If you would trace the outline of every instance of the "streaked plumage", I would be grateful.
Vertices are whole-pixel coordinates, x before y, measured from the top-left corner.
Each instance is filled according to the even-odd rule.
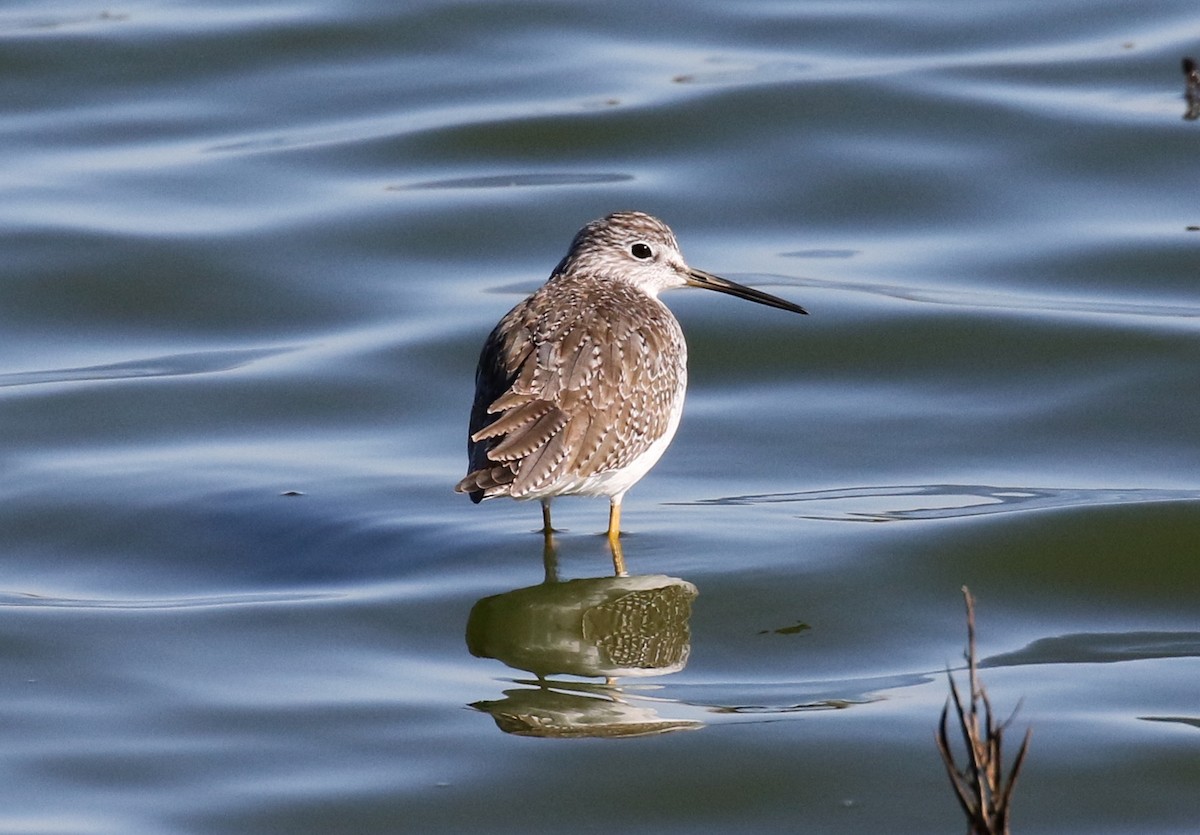
[[[625,492],[655,464],[673,437],[681,414],[687,379],[687,351],[681,327],[657,295],[663,290],[688,285],[704,287],[803,314],[802,307],[686,266],[670,228],[655,218],[639,212],[622,212],[591,222],[576,234],[569,251],[544,285],[503,317],[484,344],[476,374],[476,393],[470,421],[469,472],[454,489],[469,494],[474,502],[498,496],[541,500],[548,534],[550,500],[560,495],[603,495],[611,498],[610,541],[619,535],[619,508]]]

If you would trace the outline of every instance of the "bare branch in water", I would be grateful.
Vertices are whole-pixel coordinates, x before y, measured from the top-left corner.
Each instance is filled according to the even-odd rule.
[[[1002,723],[996,723],[986,690],[979,680],[975,633],[974,598],[965,585],[962,590],[966,605],[968,637],[967,659],[970,700],[965,705],[952,676],[947,670],[950,696],[942,712],[937,739],[938,748],[960,805],[968,819],[968,835],[1009,835],[1010,809],[1014,785],[1027,752],[1031,730],[1027,730],[1009,772],[1005,774],[1003,764],[1003,735],[1011,723],[1015,713]],[[951,703],[955,710],[966,756],[963,766],[957,764],[951,747],[948,720]]]

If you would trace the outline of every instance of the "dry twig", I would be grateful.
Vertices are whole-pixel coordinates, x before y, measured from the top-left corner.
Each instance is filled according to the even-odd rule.
[[[942,712],[937,744],[960,805],[968,819],[968,835],[1008,835],[1013,787],[1027,751],[1031,730],[1027,730],[1008,775],[1003,771],[1002,738],[1013,717],[1000,724],[996,723],[986,690],[979,681],[975,639],[974,600],[968,588],[963,586],[967,614],[968,644],[966,659],[968,663],[970,694],[969,705],[964,705],[952,675],[947,671],[951,696]],[[965,765],[959,767],[951,750],[947,718],[953,702],[966,752]]]

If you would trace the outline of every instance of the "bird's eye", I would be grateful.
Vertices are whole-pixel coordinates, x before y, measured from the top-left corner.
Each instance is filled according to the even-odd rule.
[[[640,260],[646,260],[651,258],[653,254],[651,247],[644,243],[639,242],[633,244],[630,249],[631,254],[636,258]]]

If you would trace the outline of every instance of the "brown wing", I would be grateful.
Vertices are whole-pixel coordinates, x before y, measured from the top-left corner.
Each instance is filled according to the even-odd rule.
[[[555,279],[507,314],[485,342],[478,369],[468,448],[470,472],[454,489],[469,493],[474,501],[502,494],[520,498],[565,488],[583,479],[626,466],[666,432],[676,399],[682,397],[686,376],[686,355],[679,326],[659,302],[624,284],[586,277]]]

